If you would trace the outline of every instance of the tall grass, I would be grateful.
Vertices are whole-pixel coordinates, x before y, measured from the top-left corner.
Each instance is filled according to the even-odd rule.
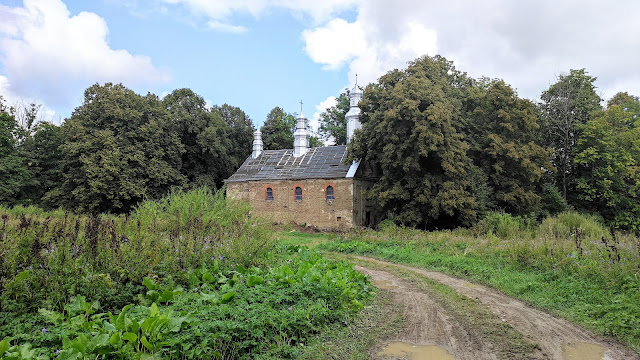
[[[187,192],[177,191],[160,200],[143,202],[129,215],[115,216],[109,215],[89,216],[66,213],[61,210],[46,212],[33,208],[0,209],[0,305],[4,311],[33,311],[40,307],[60,310],[74,295],[82,295],[91,300],[100,300],[104,307],[116,307],[131,300],[130,295],[138,292],[143,276],[166,276],[216,261],[225,266],[248,266],[259,265],[263,255],[271,249],[273,238],[267,228],[257,218],[251,218],[249,204],[225,200],[222,190],[215,193],[203,188]]]

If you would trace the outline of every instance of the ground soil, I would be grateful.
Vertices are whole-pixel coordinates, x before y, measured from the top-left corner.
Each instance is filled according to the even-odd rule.
[[[498,291],[444,274],[362,257],[353,257],[360,266],[355,268],[369,275],[373,283],[383,291],[390,291],[396,302],[403,304],[406,309],[406,324],[399,334],[385,340],[370,353],[373,359],[408,359],[412,360],[431,359],[435,360],[450,359],[488,359],[513,358],[577,360],[625,360],[640,359],[638,354],[614,341],[596,336],[588,331],[568,322],[533,308]],[[511,338],[504,339],[488,336],[493,330],[485,328],[494,326],[500,330],[500,324],[483,323],[479,325],[460,316],[460,312],[451,311],[451,306],[406,279],[391,269],[409,272],[445,285],[464,297],[470,298],[481,307],[487,308],[494,318],[493,322],[501,322],[520,333],[526,342],[535,344],[534,349],[521,352],[517,349],[509,352]]]

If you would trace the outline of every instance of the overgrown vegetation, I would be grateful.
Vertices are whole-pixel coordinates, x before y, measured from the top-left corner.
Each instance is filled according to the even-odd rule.
[[[294,246],[275,248],[271,231],[251,216],[247,204],[228,202],[220,192],[213,194],[204,188],[185,193],[178,191],[159,201],[143,202],[128,216],[78,216],[60,211],[46,212],[33,208],[2,209],[1,274],[0,357],[11,359],[57,358],[204,358],[219,359],[294,358],[304,350],[303,345],[328,324],[345,321],[368,301],[372,290],[364,276],[345,263],[327,261],[316,252]]]
[[[605,335],[613,336],[640,351],[640,317],[637,310],[640,306],[640,239],[632,235],[608,230],[598,218],[571,212],[565,212],[546,219],[540,224],[504,214],[491,215],[473,229],[460,229],[452,231],[423,232],[385,222],[383,230],[356,232],[340,238],[336,241],[319,245],[319,249],[369,255],[397,262],[441,271],[468,278],[494,287],[510,295],[524,300],[536,306],[565,317]]]

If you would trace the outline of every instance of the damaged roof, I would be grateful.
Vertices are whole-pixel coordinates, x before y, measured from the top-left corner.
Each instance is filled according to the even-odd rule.
[[[294,157],[292,149],[278,150],[265,150],[256,159],[248,157],[242,165],[226,182],[235,182],[265,180],[332,178],[354,177],[359,163],[355,162],[349,166],[343,162],[347,156],[347,145],[338,146],[330,146],[310,148],[304,156]]]

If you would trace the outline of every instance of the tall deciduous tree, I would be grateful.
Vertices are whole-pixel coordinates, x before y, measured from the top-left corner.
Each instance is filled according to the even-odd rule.
[[[576,147],[576,154],[574,160],[576,167],[578,197],[580,206],[590,211],[597,211],[606,219],[618,227],[639,232],[640,228],[640,121],[632,111],[627,111],[631,107],[640,107],[640,103],[636,98],[627,103],[628,107],[624,108],[614,102],[609,107],[604,114],[588,122],[583,126],[580,138]]]
[[[232,156],[227,152],[232,148],[231,127],[222,119],[218,111],[209,111],[203,98],[189,89],[184,88],[175,90],[163,99],[162,103],[170,115],[171,128],[178,135],[185,151],[181,154],[182,164],[180,171],[188,180],[188,186],[208,186],[213,188],[220,187],[224,179],[229,176],[235,170]]]
[[[252,121],[246,113],[238,107],[225,104],[221,106],[214,106],[211,110],[219,116],[229,127],[229,136],[230,144],[227,153],[232,159],[231,169],[236,170],[252,152],[253,133],[254,129]]]
[[[631,118],[635,120],[636,119],[640,118],[640,100],[638,96],[631,95],[626,92],[617,92],[607,103],[607,108],[611,108],[613,105],[617,105],[621,107],[623,111],[630,112],[631,114]]]
[[[65,156],[60,149],[65,140],[64,136],[60,127],[54,124],[46,122],[40,122],[35,127],[32,135],[28,137],[22,146],[22,152],[33,175],[29,182],[25,183],[21,195],[20,203],[38,205],[45,208],[54,208],[62,205],[55,201],[57,197],[56,190],[62,182],[63,177],[61,165],[61,159]],[[47,196],[48,192],[52,192],[51,196]]]
[[[122,85],[108,83],[102,86],[97,84],[90,87],[85,91],[83,104],[77,108],[63,126],[66,142],[60,147],[64,154],[63,165],[64,179],[58,193],[62,201],[67,207],[82,211],[95,212],[123,212],[129,210],[146,196],[154,198],[159,197],[168,191],[170,187],[184,185],[186,178],[180,173],[181,158],[184,148],[178,135],[172,131],[167,110],[155,95],[140,96]]]
[[[16,121],[14,115],[10,113],[10,109],[5,106],[4,99],[0,95],[0,204],[8,206],[13,206],[19,201],[21,191],[25,183],[34,176],[28,168],[26,160],[18,150],[18,139],[22,137],[21,130]]]
[[[346,89],[336,100],[336,105],[328,108],[320,114],[319,123],[319,135],[327,141],[332,140],[337,145],[346,145],[346,131],[347,123],[345,117],[350,108],[349,91],[350,90]]]
[[[261,129],[264,149],[273,150],[289,149],[293,148],[293,134],[295,130],[296,120],[292,114],[286,113],[281,107],[275,107],[268,114],[264,124]]]
[[[550,151],[536,143],[539,127],[535,105],[528,100],[520,99],[512,88],[502,81],[495,80],[490,82],[482,81],[476,92],[471,92],[469,103],[471,107],[465,134],[471,145],[469,153],[475,164],[487,175],[488,185],[491,190],[489,197],[491,207],[512,213],[523,214],[534,210],[539,204],[540,181],[545,171],[552,168],[550,161]]]
[[[414,60],[405,71],[394,70],[381,77],[377,83],[369,85],[365,91],[366,95],[359,105],[363,111],[361,118],[362,128],[350,144],[350,156],[372,165],[380,173],[380,178],[367,193],[379,206],[382,210],[394,213],[399,221],[411,225],[429,227],[451,227],[470,224],[475,221],[477,204],[471,191],[468,177],[472,164],[466,153],[468,146],[456,128],[456,123],[461,121],[463,89],[470,83],[467,77],[455,69],[452,63],[439,56],[431,57],[426,56]]]
[[[547,145],[553,149],[552,161],[557,170],[556,181],[565,199],[571,198],[570,194],[575,184],[574,173],[574,157],[573,153],[575,145],[580,135],[580,126],[584,124],[599,113],[602,109],[600,103],[602,99],[597,95],[594,83],[597,79],[589,75],[584,68],[579,70],[570,70],[570,73],[559,77],[557,82],[542,93],[540,107],[543,118],[544,132],[546,133]]]

